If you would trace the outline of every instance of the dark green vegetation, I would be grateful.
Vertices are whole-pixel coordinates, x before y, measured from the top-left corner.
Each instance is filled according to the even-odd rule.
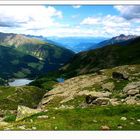
[[[110,127],[110,130],[120,130],[120,126],[122,127],[121,130],[139,130],[140,128],[140,122],[136,121],[139,119],[140,113],[140,107],[138,106],[121,105],[119,106],[106,106],[102,107],[98,106],[89,108],[83,108],[85,109],[80,108],[63,110],[50,110],[47,112],[42,112],[27,118],[21,121],[14,123],[12,127],[14,131],[15,130],[19,130],[19,126],[24,126],[28,130],[33,128],[31,127],[36,127],[37,130],[101,130],[101,126],[102,126],[106,125]],[[46,115],[49,117],[46,119],[41,118],[43,119],[38,118],[38,116],[43,116],[41,115]],[[128,119],[126,120],[121,120],[121,117],[125,117]]]
[[[30,55],[25,55],[25,54],[14,49],[8,47],[0,46],[0,77],[5,78],[9,78],[18,77],[18,78],[22,77],[26,77],[27,75],[31,77],[31,76],[36,75],[38,74],[40,69],[41,69],[42,66],[43,68],[43,63],[38,59]],[[34,65],[36,66],[33,66]]]
[[[69,77],[71,77],[82,74],[96,72],[102,69],[111,68],[112,68],[116,66],[127,65],[136,64],[140,64],[140,37],[137,38],[131,41],[126,42],[122,43],[125,45],[112,45],[97,49],[79,53],[73,57],[73,59],[67,64],[63,67],[60,69]]]
[[[58,77],[62,74],[58,71],[54,71],[52,72],[48,72],[47,74],[40,76],[34,80],[34,81],[29,84],[29,85],[38,87],[49,91],[49,90],[53,89],[53,86],[58,83],[57,78],[60,78]]]
[[[66,63],[74,54],[73,52],[67,49],[45,42],[41,41],[37,39],[30,38],[23,35],[13,34],[0,33],[0,65],[0,77],[4,78],[15,77],[35,77],[39,75],[43,74],[49,71],[55,70]]]

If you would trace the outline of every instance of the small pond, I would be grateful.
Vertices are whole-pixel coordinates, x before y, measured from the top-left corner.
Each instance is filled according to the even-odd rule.
[[[32,82],[34,80],[24,79],[26,78],[22,79],[16,79],[10,82],[9,81],[9,86],[23,86],[28,84]]]
[[[56,79],[59,83],[63,83],[64,82],[64,78],[58,78]]]

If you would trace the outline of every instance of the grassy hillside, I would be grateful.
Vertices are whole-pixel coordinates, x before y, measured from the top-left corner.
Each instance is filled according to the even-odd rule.
[[[0,33],[0,45],[6,46],[7,47],[11,47],[17,50],[22,52],[23,53],[31,55],[37,57],[38,59],[48,61],[48,63],[54,63],[57,59],[59,63],[63,63],[67,61],[67,59],[73,55],[73,52],[69,50],[56,45],[45,42],[38,39],[28,37],[24,35],[19,34],[15,34],[9,33],[10,34],[4,33]],[[63,57],[65,57],[66,58],[62,60]]]
[[[32,86],[13,87],[7,87],[1,86],[0,89],[0,109],[3,110],[17,110],[18,105],[24,105],[28,107],[35,108],[36,108],[38,104],[42,98],[45,92],[45,91],[39,88]]]
[[[70,77],[77,75],[87,73],[96,72],[102,69],[115,67],[116,66],[131,64],[140,64],[140,38],[137,38],[132,41],[128,43],[123,43],[126,45],[112,45],[97,49],[80,53],[76,55],[75,56],[70,62],[60,69]]]
[[[35,57],[28,55],[25,54],[11,48],[5,47],[4,46],[0,46],[0,77],[7,78],[11,78],[16,77],[21,78],[19,77],[24,77],[36,75],[38,74],[43,66],[43,62],[42,62],[38,59]]]
[[[128,95],[124,92],[124,88],[129,84],[135,83],[135,82],[139,83],[140,77],[140,65],[125,65],[108,69],[104,69],[101,74],[93,73],[74,77],[64,81],[64,83],[55,83],[52,88],[48,91],[41,90],[40,88],[30,86],[20,87],[0,87],[0,102],[1,100],[0,109],[5,110],[9,109],[9,112],[4,110],[4,120],[9,123],[4,126],[0,125],[0,129],[9,130],[140,130],[140,122],[139,118],[140,112],[140,97],[138,92],[136,95]],[[15,110],[18,105],[24,105],[33,108],[37,107],[41,109],[41,112],[27,117],[19,121],[15,121],[17,112]],[[103,101],[107,99],[109,100],[109,104],[99,104],[87,103],[86,98],[88,95],[97,96]],[[112,72],[119,72],[128,75],[129,79],[127,80],[120,80],[112,78]],[[108,89],[103,88],[103,85],[107,83],[113,83],[113,88],[109,86],[105,87]],[[40,77],[41,82],[47,79],[43,79],[43,77]],[[10,113],[12,109],[15,112]],[[134,90],[135,93],[135,88],[130,90]],[[139,86],[137,88],[139,91]],[[133,86],[129,86],[130,88]]]
[[[49,71],[55,70],[57,69],[66,63],[74,54],[73,52],[67,49],[45,42],[41,41],[37,39],[27,37],[24,35],[15,34],[9,33],[10,34],[4,33],[0,33],[0,72],[0,76],[7,78],[8,77],[23,77],[40,75]]]

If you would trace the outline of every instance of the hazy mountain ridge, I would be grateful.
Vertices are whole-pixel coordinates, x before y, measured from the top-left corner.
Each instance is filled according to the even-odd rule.
[[[109,45],[118,44],[122,45],[121,44],[123,45],[123,43],[128,43],[130,41],[138,37],[139,36],[133,35],[127,35],[121,34],[121,35],[110,38],[112,39],[105,40],[101,42],[97,43],[99,44],[94,45],[91,47],[89,47],[89,50],[98,48],[103,47]],[[127,40],[128,42],[126,42]]]
[[[91,46],[95,45],[100,42],[106,39],[107,38],[101,37],[47,37],[39,36],[29,35],[25,35],[28,37],[39,39],[46,42],[55,44],[56,45],[61,46],[65,48],[69,49],[77,53],[83,51],[88,50]]]
[[[116,44],[110,45],[92,50],[87,51],[76,54],[72,60],[61,69],[65,71],[64,72],[74,75],[77,74],[82,74],[86,73],[95,72],[101,69],[113,67],[121,65],[134,64],[139,64],[140,62],[140,57],[139,59],[140,51],[140,46],[139,48],[140,42],[140,37],[138,37],[136,38],[131,40],[123,41],[122,44],[124,45]]]

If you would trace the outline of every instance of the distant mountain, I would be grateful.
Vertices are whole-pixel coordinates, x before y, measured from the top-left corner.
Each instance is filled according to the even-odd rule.
[[[100,48],[93,50],[82,52],[75,55],[75,56],[70,62],[60,69],[61,70],[67,75],[71,77],[72,76],[73,76],[86,73],[96,72],[102,69],[111,68],[116,66],[125,65],[136,64],[140,64],[140,37],[137,37],[137,38],[129,40],[122,42],[123,45],[117,44],[110,45]]]
[[[99,37],[47,37],[39,36],[27,35],[25,36],[29,37],[42,40],[43,41],[54,44],[59,46],[63,46],[61,47],[66,48],[73,51],[77,53],[83,51],[87,50],[94,45],[95,45],[100,42],[106,39],[107,38]]]
[[[71,50],[77,53],[83,51],[87,50],[88,48],[106,39],[107,38],[97,37],[98,38],[94,37],[48,37],[47,39],[52,41],[55,42],[55,43],[65,47],[66,48]]]
[[[25,36],[25,35],[16,34],[8,33],[0,33],[0,49],[2,49],[6,51],[1,51],[1,61],[0,66],[1,68],[5,68],[5,73],[8,71],[12,71],[8,73],[15,72],[15,69],[20,66],[19,65],[22,66],[22,59],[21,57],[25,55],[25,56],[27,56],[22,58],[26,58],[26,64],[28,64],[28,62],[32,63],[32,60],[31,62],[29,61],[33,59],[38,62],[37,63],[39,62],[39,66],[41,62],[40,74],[43,73],[45,73],[52,70],[56,70],[57,69],[68,61],[74,54],[75,53],[65,48],[49,43],[45,42],[41,40]],[[12,58],[15,57],[20,64],[15,67],[14,68],[11,62],[11,56]],[[30,64],[30,67],[32,72],[31,72],[33,75],[35,68],[34,68],[33,72],[31,67],[40,67],[36,65],[38,64]],[[5,65],[3,63],[5,63],[4,62],[9,64]],[[16,63],[15,61],[12,63]],[[7,59],[7,63],[6,61]]]
[[[116,43],[120,44],[125,42],[124,41],[132,40],[138,37],[139,36],[133,35],[127,35],[127,36],[123,34],[120,35],[115,37],[114,37],[110,39],[106,40],[103,41],[88,48],[90,49],[88,50],[102,47],[109,45],[118,44]]]

